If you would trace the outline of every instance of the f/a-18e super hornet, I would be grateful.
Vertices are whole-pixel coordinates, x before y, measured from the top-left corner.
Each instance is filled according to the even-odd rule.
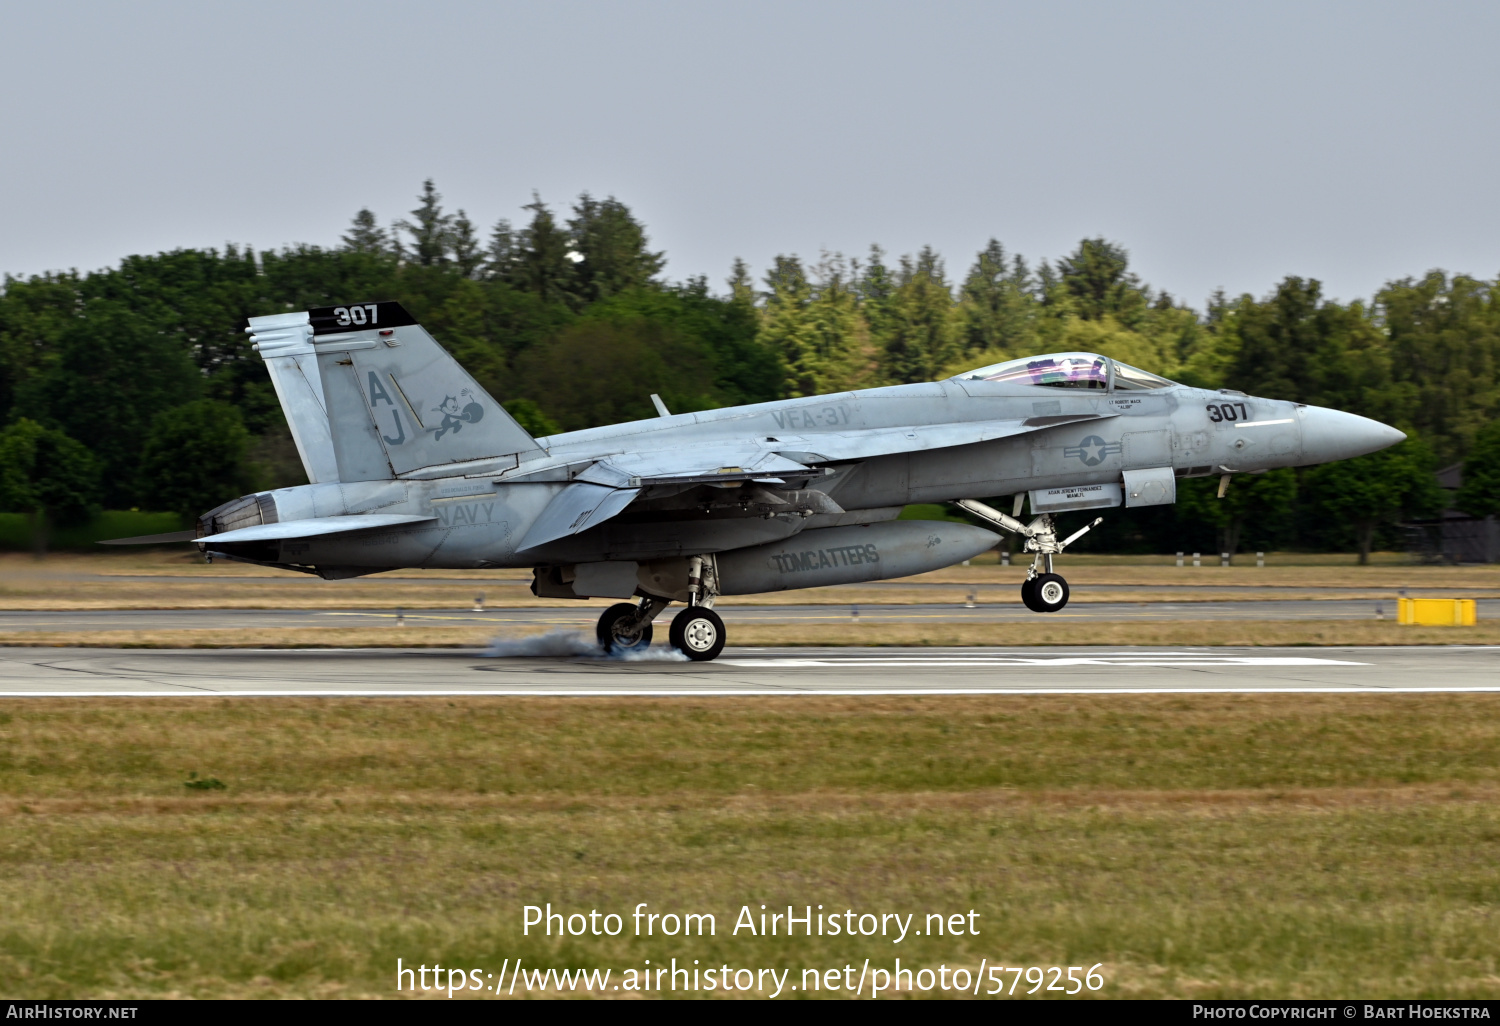
[[[1405,436],[1387,425],[1336,410],[1181,385],[1098,354],[1058,353],[1006,361],[941,380],[672,415],[654,395],[658,418],[533,438],[395,301],[251,318],[248,331],[271,376],[311,484],[246,495],[203,514],[194,540],[207,555],[344,579],[400,568],[533,568],[533,594],[549,598],[619,598],[598,620],[597,635],[605,651],[649,645],[654,618],[673,601],[686,604],[671,622],[670,643],[694,660],[714,659],[725,645],[725,626],[713,608],[718,597],[902,577],[952,565],[996,546],[997,533],[961,523],[897,520],[906,504],[954,502],[989,524],[1019,536],[1033,558],[1020,592],[1026,605],[1041,614],[1064,608],[1070,594],[1052,559],[1097,522],[1061,538],[1053,516],[1062,511],[1173,504],[1179,477],[1219,476],[1221,496],[1232,475],[1329,462],[1381,450]],[[1015,496],[1008,514],[975,497]]]

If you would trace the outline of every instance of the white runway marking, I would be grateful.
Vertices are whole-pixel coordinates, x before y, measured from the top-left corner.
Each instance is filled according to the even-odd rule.
[[[1036,666],[1136,666],[1146,667],[1299,666],[1331,665],[1362,666],[1368,663],[1310,657],[1170,656],[1118,655],[1114,656],[1066,657],[997,657],[993,656],[867,659],[832,660],[791,658],[747,660],[721,659],[719,664],[760,668],[769,667],[846,667],[873,666],[897,667]]]

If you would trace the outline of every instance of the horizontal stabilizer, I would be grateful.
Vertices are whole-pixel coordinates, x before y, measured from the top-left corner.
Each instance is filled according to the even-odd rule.
[[[396,514],[362,514],[302,519],[269,524],[261,524],[197,538],[199,542],[231,543],[294,539],[347,532],[413,525],[438,520],[435,516]]]
[[[196,540],[196,531],[190,530],[106,540],[97,543],[104,545],[132,545],[167,544],[185,542],[191,542]]]
[[[575,481],[560,492],[549,504],[524,537],[516,551],[525,551],[582,532],[613,517],[625,508],[639,494],[640,488],[612,488],[602,485],[579,481]]]

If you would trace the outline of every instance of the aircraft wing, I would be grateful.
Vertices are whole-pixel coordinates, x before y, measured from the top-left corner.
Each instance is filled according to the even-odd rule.
[[[364,514],[312,518],[252,526],[197,538],[197,542],[248,542],[293,539],[346,532],[409,525],[438,520],[435,516],[396,514]]]
[[[778,436],[779,447],[784,452],[796,451],[800,457],[815,457],[814,462],[862,459],[904,452],[924,451],[991,441],[1073,423],[1082,423],[1112,418],[1115,414],[1091,414],[1045,416],[1010,420],[937,424],[824,433],[802,436]]]
[[[767,450],[759,444],[693,446],[664,451],[614,454],[600,460],[580,474],[552,500],[518,545],[518,553],[588,530],[621,513],[647,486],[739,483],[747,481],[784,484],[781,474],[811,475],[823,473]]]
[[[750,481],[780,485],[789,477],[821,476],[828,471],[807,466],[805,462],[833,462],[985,442],[1065,424],[1098,420],[1114,415],[1082,414],[983,422],[957,423],[821,433],[802,437],[780,436],[770,442],[721,443],[654,451],[610,454],[576,476],[549,504],[516,548],[519,553],[588,530],[621,513],[648,486],[672,485],[726,484]]]

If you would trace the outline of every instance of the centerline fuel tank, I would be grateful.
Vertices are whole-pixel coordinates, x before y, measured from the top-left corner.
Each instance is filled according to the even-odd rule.
[[[783,541],[722,553],[717,558],[721,594],[747,594],[898,578],[936,570],[975,556],[996,546],[999,535],[970,525],[941,521],[899,521],[805,531]]]

